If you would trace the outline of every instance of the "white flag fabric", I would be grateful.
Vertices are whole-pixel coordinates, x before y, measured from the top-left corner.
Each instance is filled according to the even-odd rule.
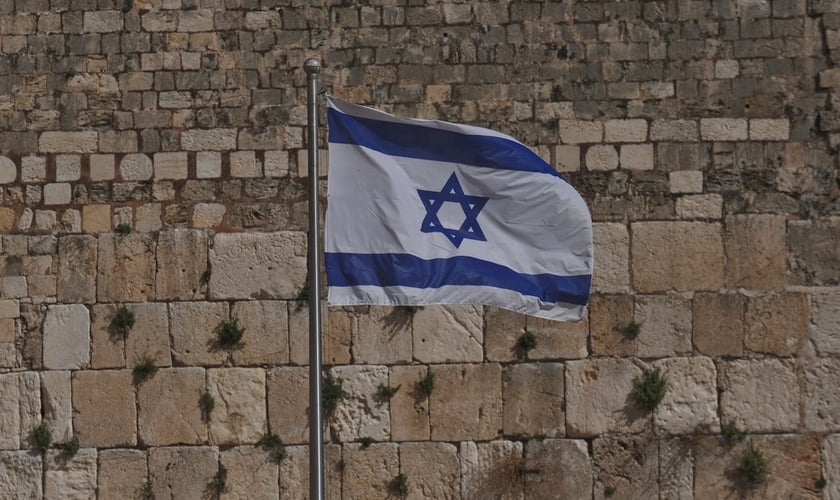
[[[329,176],[325,236],[325,261],[330,305],[486,304],[545,318],[576,321],[582,317],[588,300],[592,273],[592,221],[584,200],[563,177],[531,150],[507,135],[477,127],[439,121],[401,118],[370,108],[354,105],[328,96]]]

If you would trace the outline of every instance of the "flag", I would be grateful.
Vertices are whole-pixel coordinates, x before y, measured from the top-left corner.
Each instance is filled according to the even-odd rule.
[[[592,270],[592,219],[582,198],[568,182],[534,152],[507,135],[487,129],[440,121],[402,118],[328,97],[329,176],[325,234],[325,257],[329,305],[486,304],[545,318],[576,321],[582,317],[589,295]]]

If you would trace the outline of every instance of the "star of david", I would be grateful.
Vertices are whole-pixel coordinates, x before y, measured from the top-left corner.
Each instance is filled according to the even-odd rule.
[[[421,231],[425,233],[433,233],[438,232],[444,234],[455,247],[459,248],[464,239],[486,241],[486,238],[478,222],[477,217],[489,198],[485,197],[466,195],[463,190],[454,172],[440,192],[417,189],[418,193],[426,210],[426,215],[421,224]],[[445,228],[439,219],[438,212],[445,202],[452,202],[460,204],[465,216],[465,220],[458,229]]]

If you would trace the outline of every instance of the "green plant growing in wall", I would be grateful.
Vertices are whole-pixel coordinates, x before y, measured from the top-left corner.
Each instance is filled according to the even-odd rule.
[[[359,439],[360,447],[361,450],[367,449],[370,445],[374,443],[373,439],[369,437],[363,437]]]
[[[230,321],[224,320],[219,324],[216,331],[217,335],[216,342],[217,347],[224,349],[231,349],[239,347],[243,344],[241,342],[244,332],[244,328],[240,327],[237,317]]]
[[[426,398],[430,397],[434,389],[434,377],[430,370],[423,379],[419,380],[416,384],[416,389],[417,393]]]
[[[47,450],[50,446],[52,442],[52,436],[50,431],[45,422],[42,422],[32,430],[30,434],[30,440],[37,450],[43,451]]]
[[[136,385],[144,382],[150,378],[156,373],[158,369],[153,360],[148,357],[143,357],[140,361],[132,370],[133,380]]]
[[[622,333],[627,337],[631,339],[636,339],[641,332],[641,324],[635,321],[632,321],[626,325],[622,329]]]
[[[78,439],[74,437],[74,438],[68,441],[61,443],[56,444],[55,447],[60,450],[62,455],[66,457],[72,457],[76,455],[80,447],[79,444]]]
[[[154,500],[155,497],[153,489],[153,485],[151,481],[146,481],[143,485],[141,491],[141,496],[142,500]]]
[[[400,390],[401,386],[394,387],[387,385],[380,384],[377,390],[376,399],[382,402],[388,401]]]
[[[126,337],[135,323],[135,314],[124,305],[120,305],[116,310],[111,320],[111,328],[116,332]]]
[[[762,479],[766,472],[767,464],[762,452],[749,445],[744,451],[738,468],[738,472],[751,483],[755,483]]]
[[[286,458],[287,454],[285,446],[282,441],[277,435],[270,433],[266,433],[261,436],[256,445],[268,452],[270,457],[274,462],[279,464],[281,462]]]
[[[823,489],[827,486],[827,482],[824,476],[821,475],[820,478],[815,481],[815,488],[819,490]]]
[[[209,486],[210,491],[217,497],[221,495],[226,490],[227,472],[227,468],[223,465],[220,464],[218,469],[216,473],[210,483]]]
[[[209,284],[212,274],[212,268],[211,264],[208,263],[207,267],[200,277],[200,282],[205,285]]]
[[[610,498],[614,496],[617,491],[617,489],[613,486],[606,486],[603,491],[605,499],[606,498]]]
[[[745,431],[741,430],[734,422],[730,422],[722,428],[722,434],[725,440],[729,443],[734,443],[742,441],[745,439],[746,435]]]
[[[114,232],[117,234],[122,236],[130,234],[132,229],[130,225],[126,223],[120,223],[115,227]]]
[[[340,402],[346,397],[346,393],[343,388],[343,381],[338,378],[334,378],[330,375],[326,375],[323,380],[322,393],[322,404],[325,415],[331,415],[337,407]]]
[[[516,342],[515,348],[518,353],[523,356],[527,356],[530,351],[537,347],[537,339],[534,333],[528,330],[524,330],[526,331],[519,337]]]
[[[389,483],[389,487],[393,493],[403,497],[407,496],[409,489],[408,479],[405,474],[400,473],[392,479],[393,480]]]
[[[633,382],[634,388],[634,395],[636,399],[642,406],[648,410],[654,410],[662,400],[666,394],[668,385],[666,376],[663,375],[658,368],[657,369],[645,371],[642,375],[635,378]]]
[[[215,406],[215,400],[209,392],[204,392],[199,399],[199,407],[204,421],[209,421],[211,414]]]

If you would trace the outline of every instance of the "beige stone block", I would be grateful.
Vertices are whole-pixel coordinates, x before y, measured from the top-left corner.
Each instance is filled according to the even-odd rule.
[[[663,82],[650,81],[648,82],[642,82],[641,87],[642,97],[645,99],[663,99],[675,96],[675,87],[673,81]]]
[[[605,492],[609,487],[623,499],[659,498],[659,470],[660,466],[657,440],[641,436],[618,435],[598,438],[593,441],[592,449],[594,468],[594,498],[600,500],[607,498]]]
[[[70,204],[72,197],[71,186],[67,183],[52,183],[44,185],[44,201],[45,205],[65,205]]]
[[[22,448],[31,448],[29,441],[30,432],[41,420],[40,380],[36,372],[21,372],[0,374],[0,392],[3,396],[0,400],[0,450],[14,450]]]
[[[88,309],[83,305],[75,304],[73,305],[52,305],[48,307],[43,324],[43,359],[44,367],[48,369],[76,369],[85,368],[90,360],[90,318]]]
[[[483,364],[481,365],[438,365],[430,368],[434,379],[434,388],[430,397],[430,418],[432,429],[432,440],[446,441],[479,440],[489,440],[497,437],[503,425],[501,395],[501,367],[497,364]]]
[[[82,230],[82,219],[80,211],[73,209],[66,209],[61,218],[61,231],[69,233],[80,233]]]
[[[58,243],[58,266],[57,299],[61,302],[78,302],[91,303],[95,301],[97,256],[97,241],[95,237],[80,235],[72,235],[59,238]]]
[[[254,151],[235,151],[230,153],[230,169],[232,177],[247,178],[259,177],[262,175],[261,166],[256,160]]]
[[[198,179],[211,178],[216,178],[221,177],[221,153],[213,151],[200,151],[196,153],[196,175]]]
[[[399,389],[389,401],[392,432],[391,439],[395,441],[421,441],[428,440],[430,436],[429,401],[427,397],[416,390],[417,384],[427,375],[427,368],[423,366],[394,366],[390,367],[389,386]]]
[[[150,448],[148,462],[150,480],[153,485],[154,499],[195,499],[204,498],[208,490],[208,486],[213,479],[218,470],[219,453],[217,448],[204,446],[194,447],[179,446],[173,447]]]
[[[703,175],[702,171],[673,171],[669,173],[669,182],[670,192],[675,194],[686,193],[701,193],[703,190]]]
[[[17,324],[15,320],[10,318],[5,319],[0,319],[0,342],[14,342],[16,337],[17,328]]]
[[[103,234],[99,236],[98,247],[97,293],[98,300],[102,302],[143,302],[154,298],[155,241],[150,235],[133,233],[128,235]]]
[[[66,132],[67,131],[46,131],[41,133],[39,140],[39,152],[46,153],[92,153],[96,151],[98,143],[98,133],[94,131]]]
[[[0,318],[16,318],[20,316],[20,308],[19,301],[15,299],[5,299],[0,301]]]
[[[269,430],[280,437],[285,443],[294,444],[307,443],[309,436],[308,415],[309,401],[308,394],[309,380],[307,367],[295,367],[289,366],[272,368],[268,373],[266,379],[268,410],[268,420]]]
[[[717,194],[700,194],[692,195],[688,195],[682,196],[677,199],[675,208],[677,216],[681,219],[719,219],[722,217],[723,205],[723,200],[721,195]]]
[[[617,169],[619,164],[619,156],[614,146],[610,145],[595,145],[588,148],[585,155],[585,160],[586,168],[591,171],[604,171]]]
[[[224,445],[243,443],[255,443],[266,431],[266,379],[264,370],[256,368],[225,368],[208,370],[207,377],[208,391],[216,404],[209,416],[209,433],[210,443]]]
[[[124,340],[125,350],[125,360],[128,368],[133,368],[150,358],[157,367],[167,367],[172,365],[170,349],[169,322],[167,305],[163,303],[140,303],[125,305],[135,316],[135,323]]]
[[[76,454],[69,458],[59,450],[50,450],[45,453],[44,489],[44,499],[87,499],[96,497],[97,450],[82,448]]]
[[[520,352],[516,347],[517,340],[527,331],[536,336],[536,347],[527,353],[527,358],[532,360],[545,359],[577,359],[587,356],[588,323],[586,319],[576,323],[554,321],[525,315],[494,307],[487,307],[485,314],[486,334],[485,347],[487,359],[494,361],[511,361],[524,357],[524,353]]]
[[[306,283],[306,235],[302,232],[282,231],[272,233],[221,233],[216,235],[210,253],[212,272],[209,288],[211,298],[220,299],[282,298],[297,298]]]
[[[647,122],[643,119],[613,119],[604,122],[604,142],[611,142],[628,143],[637,142],[644,142],[647,138]]]
[[[718,290],[723,284],[723,248],[720,225],[712,223],[686,222],[640,222],[631,224],[633,284],[638,292],[647,292],[673,290],[683,291],[694,290]]]
[[[787,360],[771,359],[722,362],[718,365],[720,372],[719,376],[721,416],[721,424],[725,426],[732,423],[749,432],[782,432],[795,431],[799,423],[799,405],[800,391],[793,362]]]
[[[702,118],[700,121],[700,128],[701,138],[706,141],[744,141],[748,139],[748,129],[747,120],[742,118]]]
[[[524,462],[521,442],[503,441],[494,441],[486,443],[477,443],[469,441],[460,443],[459,454],[461,461],[461,498],[479,499],[488,498],[501,498],[513,500],[524,500],[523,491],[523,483],[521,473]]]
[[[724,294],[703,293],[694,295],[693,306],[693,344],[700,353],[710,356],[725,356],[734,357],[743,355],[745,301],[743,296],[738,294]]]
[[[408,478],[409,486],[409,493],[408,498],[433,500],[442,499],[460,499],[460,466],[456,447],[451,443],[429,443],[404,443],[399,446],[400,470]]]
[[[352,341],[352,333],[357,321],[357,314],[353,312],[353,308],[327,307],[325,301],[322,301],[322,314],[323,350],[322,355],[323,363],[331,365],[347,364],[351,363],[351,355],[350,348]],[[290,363],[302,365],[309,365],[309,314],[307,302],[301,301],[290,301],[289,306],[289,331]]]
[[[267,452],[257,447],[249,446],[238,446],[220,451],[220,464],[227,469],[227,475],[226,488],[220,498],[235,498],[261,500],[270,500],[280,498],[278,479],[278,464],[269,457]]]
[[[264,157],[264,173],[266,177],[286,177],[289,173],[289,154],[285,151],[266,151]]]
[[[534,472],[524,476],[525,488],[524,494],[526,498],[551,498],[561,495],[568,498],[588,498],[592,490],[592,470],[588,448],[586,441],[580,440],[551,439],[533,440],[526,441],[525,450],[525,470]]]
[[[353,338],[351,348],[354,360],[359,363],[368,364],[383,364],[406,363],[412,361],[412,337],[413,323],[419,311],[410,308],[400,307],[371,306],[368,313],[359,317],[357,330]]]
[[[637,296],[634,314],[634,321],[640,325],[640,332],[636,340],[636,355],[645,358],[656,358],[691,353],[692,313],[690,300],[677,296],[658,296]]]
[[[226,209],[225,205],[216,203],[198,203],[193,206],[192,225],[197,228],[212,228],[217,226],[222,223]]]
[[[568,144],[591,143],[598,143],[602,141],[603,137],[603,126],[601,122],[590,121],[564,120],[560,119],[558,124],[559,128],[559,134],[561,142]]]
[[[785,239],[786,235],[785,215],[760,215],[734,215],[726,218],[725,235],[726,269],[727,285],[731,287],[758,288],[778,288],[783,285],[787,258]]]
[[[720,79],[731,79],[737,77],[739,74],[739,61],[732,59],[727,59],[723,60],[719,60],[715,61],[715,78]]]
[[[207,250],[208,242],[207,233],[199,230],[181,229],[174,229],[158,233],[157,252],[157,267],[155,288],[157,300],[194,300],[203,296],[202,287],[202,276],[207,269]]]
[[[52,231],[56,228],[57,222],[56,212],[52,210],[36,210],[34,221],[36,230],[43,231]]]
[[[75,372],[72,378],[74,422],[75,433],[82,447],[108,447],[133,446],[137,444],[136,433],[136,412],[134,392],[131,372],[127,370],[95,370]]]
[[[205,392],[205,374],[202,368],[180,368],[162,369],[139,385],[137,392],[139,441],[147,446],[185,444],[199,444],[207,440],[207,428],[202,419],[198,398]]]
[[[111,229],[111,207],[107,205],[98,204],[100,205],[85,205],[82,209],[82,226],[85,233],[98,233],[109,232]]]
[[[150,232],[159,230],[162,226],[161,221],[161,205],[157,203],[148,203],[136,207],[135,218],[135,230],[138,232]]]
[[[58,182],[75,181],[80,179],[81,171],[81,159],[79,155],[56,155],[56,181]]]
[[[554,147],[555,155],[555,168],[561,172],[575,172],[580,170],[581,161],[580,148],[579,146],[566,145],[558,145]]]
[[[0,156],[0,184],[6,184],[13,183],[17,179],[17,175],[18,169],[14,162],[10,159],[4,156]]]
[[[629,273],[629,236],[626,225],[619,223],[593,223],[593,244],[595,251],[595,269],[593,275],[592,292],[611,293],[628,291],[630,278]]]
[[[694,451],[693,436],[683,437],[663,438],[659,440],[659,489],[661,498],[693,498],[694,482]]]
[[[99,451],[97,478],[98,482],[98,498],[126,498],[141,498],[143,486],[147,480],[147,460],[145,451],[131,449],[111,449]]]
[[[428,306],[416,311],[413,315],[413,346],[414,358],[421,363],[481,362],[483,358],[483,310],[482,306],[466,305],[454,305],[450,306]],[[359,319],[360,329],[365,317]],[[360,338],[364,335],[360,330]]]
[[[627,144],[620,147],[620,167],[627,170],[652,170],[654,166],[653,144]]]
[[[186,152],[163,152],[154,154],[154,176],[155,180],[170,179],[177,180],[187,178],[188,168],[188,156]]]
[[[69,371],[46,371],[40,373],[41,385],[41,392],[43,411],[43,419],[50,431],[52,437],[55,442],[65,442],[71,439],[73,435],[73,429],[72,425],[73,411],[71,396],[71,380]]]
[[[564,365],[560,363],[528,363],[507,365],[503,373],[503,431],[505,436],[521,436],[526,437],[538,435],[553,437],[563,436],[565,431],[564,392]]]
[[[111,322],[117,310],[118,305],[108,304],[97,304],[91,307],[91,368],[97,369],[108,368],[122,368],[126,367],[125,356],[125,336],[111,327]]]
[[[192,130],[185,130],[181,135],[181,144],[185,151],[221,151],[236,150],[237,129],[210,129],[208,130],[194,129]]]
[[[5,233],[10,231],[14,226],[15,219],[16,217],[14,209],[2,207],[4,208],[0,208],[0,231]]]
[[[650,421],[647,413],[634,402],[631,396],[633,389],[633,380],[643,372],[629,359],[603,358],[584,361],[571,361],[566,364],[566,432],[567,436],[582,437],[595,436],[609,432],[640,432],[648,426]]]
[[[828,498],[833,498],[840,497],[840,434],[834,434],[825,437],[822,453],[823,460],[824,476],[827,482],[826,493]]]
[[[121,160],[119,167],[121,180],[126,181],[145,181],[152,178],[154,171],[152,159],[148,155],[139,153],[125,155]]]
[[[840,354],[840,338],[837,334],[840,323],[840,297],[835,290],[829,293],[820,293],[811,295],[811,308],[810,337],[820,355]]]
[[[788,141],[790,137],[790,123],[788,118],[774,119],[760,118],[758,119],[751,119],[749,124],[750,128],[750,140],[757,141]]]
[[[4,297],[11,298],[22,298],[28,295],[27,279],[23,276],[8,276],[10,277],[0,278],[0,292]]]
[[[34,302],[44,302],[55,298],[56,294],[56,289],[57,279],[55,275],[34,275],[28,277],[28,296],[32,298]]]
[[[805,426],[809,431],[824,432],[840,432],[840,361],[831,358],[815,359],[805,364],[805,379],[804,420]]]
[[[34,216],[33,210],[27,207],[23,209],[19,219],[17,229],[21,232],[25,232],[29,231],[32,225],[33,220]],[[31,191],[27,191],[33,193],[33,198],[32,202],[36,203],[40,201],[40,191],[38,187],[34,187]]]
[[[115,158],[113,154],[95,154],[90,156],[90,179],[92,182],[114,180],[115,176]]]
[[[191,366],[197,365],[210,366],[218,366],[224,363],[228,358],[228,351],[216,347],[217,329],[222,321],[229,321],[228,304],[223,302],[178,302],[169,304],[170,320],[170,335],[172,342],[172,356],[175,364]],[[243,332],[242,343],[248,343],[248,335]]]
[[[715,433],[720,431],[717,400],[716,369],[712,360],[704,357],[691,357],[687,358],[676,358],[661,360],[653,363],[653,367],[658,368],[667,379],[668,386],[664,397],[654,412],[654,424],[658,432],[668,435],[680,434]]]
[[[231,317],[237,318],[248,340],[241,348],[233,351],[232,355],[234,362],[238,365],[286,364],[289,360],[289,335],[287,302],[278,301],[245,301],[234,303],[231,310]]]
[[[345,468],[343,474],[343,498],[347,500],[366,500],[372,498],[385,498],[390,495],[389,484],[400,471],[399,466],[399,455],[397,445],[392,443],[375,443],[362,450],[360,445],[354,444],[348,444],[344,446],[344,458]]]
[[[750,351],[785,356],[792,356],[797,354],[807,341],[810,312],[807,295],[796,293],[788,293],[748,298],[745,319],[745,348]]]
[[[280,498],[307,498],[309,489],[309,446],[286,446],[287,458],[281,462],[279,471],[280,481]],[[339,465],[339,461],[342,457],[342,446],[326,444],[324,448],[325,462],[325,490],[327,500],[342,500],[343,496],[342,477],[346,468]]]
[[[0,497],[12,499],[19,498],[38,499],[43,498],[42,482],[43,478],[43,465],[41,455],[28,450],[24,451],[0,451]]]
[[[330,371],[331,376],[341,382],[345,395],[337,405],[330,422],[330,429],[334,437],[340,442],[348,442],[367,437],[379,441],[389,440],[390,436],[390,416],[387,405],[379,403],[376,396],[378,388],[383,385],[388,385],[388,369],[384,366],[369,366],[345,366],[333,367]]]

